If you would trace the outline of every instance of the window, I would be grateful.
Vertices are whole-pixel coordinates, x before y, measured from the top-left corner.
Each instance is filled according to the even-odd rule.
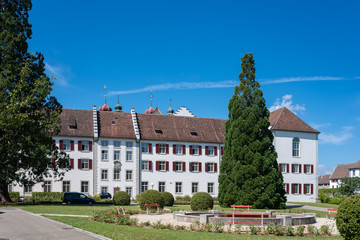
[[[157,169],[159,171],[167,171],[168,170],[166,164],[167,166],[166,161],[158,161],[157,164],[158,164]]]
[[[175,149],[175,154],[183,154],[182,149],[182,145],[175,145],[176,151]]]
[[[159,182],[159,189],[158,187],[159,192],[165,192],[165,182]]]
[[[87,181],[81,181],[81,192],[84,193],[88,193],[89,191],[88,192],[89,186],[89,182]]]
[[[199,163],[198,162],[195,162],[191,163],[192,166],[192,168],[191,168],[193,172],[198,172],[199,170]]]
[[[183,165],[182,162],[175,162],[175,171],[183,171],[182,166]]]
[[[192,183],[192,193],[197,193],[198,191],[198,183]]]
[[[352,170],[352,175],[355,176],[356,175],[355,170]]]
[[[101,141],[101,146],[104,147],[108,147],[108,141]]]
[[[89,160],[87,159],[81,159],[81,168],[84,169],[89,169]]]
[[[289,171],[289,164],[283,163],[281,163],[279,164],[281,173],[288,173]]]
[[[114,151],[114,161],[120,161],[120,151],[116,150],[118,151]]]
[[[108,191],[108,187],[107,186],[103,186],[102,188],[101,186],[101,193],[107,193]]]
[[[24,188],[25,193],[31,193],[32,191],[32,186],[28,185],[30,184],[26,184],[25,183]]]
[[[293,141],[293,157],[299,157],[300,155],[300,142],[299,138],[294,138]]]
[[[141,185],[141,192],[147,191],[148,189],[148,182],[142,182]]]
[[[132,148],[133,146],[133,142],[128,141],[127,143],[126,141],[126,148]]]
[[[63,191],[64,192],[70,192],[70,181],[63,181],[63,189],[62,187]]]
[[[120,169],[114,169],[114,180],[120,180]]]
[[[43,184],[44,192],[51,192],[51,181],[44,181],[44,186]]]
[[[132,181],[132,170],[126,170],[126,181]]]
[[[215,172],[214,165],[214,163],[207,163],[207,172]]]
[[[101,153],[101,160],[104,161],[108,161],[108,150],[102,150]]]
[[[143,143],[142,144],[142,153],[149,153],[153,152],[151,151],[152,145],[153,144]]]
[[[131,198],[132,194],[132,187],[126,187],[126,191],[125,189],[126,193],[128,193],[128,194]]]
[[[81,141],[81,151],[89,151],[89,141]]]
[[[149,169],[149,161],[142,161],[142,170],[148,171]]]
[[[63,150],[68,151],[72,150],[71,149],[70,140],[63,140]]]
[[[210,194],[214,194],[214,183],[208,183],[208,193]]]
[[[191,152],[189,152],[193,155],[198,155],[199,153],[199,146],[191,146]]]
[[[8,186],[8,192],[12,192],[13,190],[13,186],[14,185],[10,184]]]
[[[208,152],[207,155],[212,156],[214,156],[215,155],[214,148],[213,146],[208,146],[207,149]]]
[[[158,153],[161,154],[166,154],[166,144],[159,144],[158,147],[159,145],[159,149]]]
[[[126,161],[132,161],[132,151],[126,151]]]
[[[121,142],[119,141],[114,141],[113,144],[114,144],[114,148],[120,148],[121,146]]]
[[[301,173],[301,165],[297,164],[292,164],[292,173]]]
[[[304,184],[304,194],[313,194],[313,185],[311,184]]]
[[[182,182],[176,182],[175,185],[175,193],[182,193]]]
[[[191,132],[189,133],[193,136],[198,136],[197,132]]]
[[[101,180],[108,180],[108,170],[106,169],[102,169],[101,172]]]
[[[301,194],[301,184],[299,184],[295,183],[297,184],[292,184],[292,194]]]
[[[304,173],[309,174],[313,173],[312,172],[311,167],[311,165],[307,164],[308,165],[304,165]]]
[[[162,130],[155,130],[155,133],[158,134],[162,134],[163,133]]]

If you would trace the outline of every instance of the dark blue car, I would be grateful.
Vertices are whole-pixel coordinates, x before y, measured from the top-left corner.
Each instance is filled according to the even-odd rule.
[[[92,205],[96,203],[96,201],[92,198],[87,197],[86,195],[81,193],[75,192],[65,192],[63,198],[63,203],[65,203],[69,205],[72,204],[85,204]]]

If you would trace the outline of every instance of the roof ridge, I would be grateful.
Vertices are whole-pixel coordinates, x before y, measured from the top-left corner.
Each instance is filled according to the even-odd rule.
[[[279,121],[282,114],[283,114],[284,108],[285,108],[287,107],[283,107],[278,110],[281,110],[280,114],[279,114],[277,119],[276,122],[273,127],[275,127]]]

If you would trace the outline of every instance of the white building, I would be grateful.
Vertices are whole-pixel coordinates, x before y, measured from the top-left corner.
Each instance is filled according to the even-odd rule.
[[[330,188],[339,188],[341,183],[343,179],[351,177],[360,177],[360,159],[358,162],[349,164],[338,164],[335,169],[333,173],[331,174],[329,178]]]
[[[161,115],[161,111],[154,111],[151,106],[145,114],[137,113],[132,108],[131,113],[121,113],[121,105],[116,105],[114,113],[106,104],[97,110],[95,106],[93,110],[84,110],[64,109],[61,118],[62,129],[58,136],[54,138],[56,145],[67,152],[71,160],[72,169],[66,173],[63,181],[57,182],[48,178],[45,183],[35,185],[30,191],[76,191],[92,195],[96,193],[105,192],[113,193],[120,190],[128,192],[133,199],[139,193],[148,189],[171,192],[174,196],[192,195],[197,192],[207,192],[215,197],[218,193],[218,177],[220,168],[225,129],[225,119],[200,118],[192,116],[179,116],[173,115],[174,111],[170,108],[167,115]],[[278,162],[283,174],[288,201],[315,202],[317,197],[318,165],[318,133],[285,107],[270,114],[271,129],[275,137],[274,143],[278,156]],[[14,185],[12,190],[22,192],[22,187]]]

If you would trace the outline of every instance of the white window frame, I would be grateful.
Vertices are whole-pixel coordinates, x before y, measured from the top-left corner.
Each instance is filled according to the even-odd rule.
[[[132,174],[133,176],[133,171],[131,170],[126,170],[126,174],[125,179],[127,181],[133,181],[133,177]]]
[[[141,166],[143,171],[149,171],[149,161],[147,160],[142,160],[142,166]]]
[[[305,185],[304,194],[309,195],[311,195],[311,184],[303,184]]]
[[[89,170],[89,159],[81,159],[81,170]]]
[[[120,180],[120,175],[121,177],[120,173],[120,169],[114,169],[113,172],[113,180],[118,181]]]
[[[181,145],[177,144],[179,145],[175,145],[176,150],[175,148],[175,154],[178,155],[182,155],[183,154],[182,149],[183,151],[183,145]]]
[[[175,162],[175,171],[178,172],[182,172],[183,170],[183,162]]]
[[[109,161],[108,156],[108,150],[106,149],[102,149],[101,152],[101,161]]]
[[[281,163],[281,173],[287,173],[287,164]]]
[[[132,187],[127,187],[125,188],[126,194],[127,192],[129,196],[132,197]]]
[[[214,194],[214,186],[215,186],[214,182],[210,182],[206,185],[208,185],[207,188],[208,193],[210,194]]]
[[[300,157],[300,139],[296,137],[294,139],[293,137],[292,146],[292,156],[295,157]]]
[[[50,181],[46,180],[45,182],[44,180],[43,187],[43,191],[46,192],[51,192],[52,188],[52,181]]]
[[[141,149],[142,153],[149,153],[149,143],[142,143],[141,145]]]
[[[101,169],[101,180],[108,180],[109,178],[109,174],[108,169]]]
[[[212,162],[208,163],[207,164],[207,171],[210,172],[215,172],[215,164]]]
[[[293,171],[294,169],[293,173],[300,173],[300,164],[293,164]],[[297,171],[296,169],[297,166]]]
[[[197,182],[192,182],[192,194],[194,194],[198,192],[199,192],[199,183]]]
[[[199,146],[197,145],[192,145],[192,155],[199,155]]]
[[[166,182],[165,181],[162,181],[158,182],[158,191],[161,192],[165,192],[166,190]]]
[[[62,183],[62,188],[63,192],[70,192],[71,190],[71,181],[67,180],[63,180]]]
[[[192,172],[199,172],[199,162],[192,162]]]
[[[89,193],[89,181],[81,181],[81,193],[86,194],[84,193]],[[85,190],[87,191],[84,191]]]
[[[158,171],[166,171],[166,161],[158,161],[158,165],[159,163],[158,167],[159,165]]]
[[[121,146],[121,141],[115,141],[113,142],[114,148],[120,148]]]
[[[182,182],[175,182],[175,192],[176,194],[180,194],[183,193],[183,189]]]
[[[215,150],[214,146],[208,146],[208,156],[215,156]]]
[[[109,143],[109,141],[107,140],[102,140],[101,142],[101,146],[104,147],[108,147]]]
[[[89,141],[88,140],[85,140],[81,141],[81,151],[85,151],[85,152],[89,151]]]
[[[130,150],[126,151],[126,161],[130,162],[133,161],[133,151],[128,151]]]
[[[159,154],[166,154],[166,144],[160,144],[158,145],[159,147]]]
[[[133,148],[133,142],[131,141],[126,141],[126,148]]]
[[[71,141],[69,140],[63,140],[63,150],[66,151],[71,151]]]
[[[121,151],[119,150],[114,150],[113,154],[114,153],[113,159],[114,158],[113,160],[116,161],[120,161],[121,153]]]
[[[308,164],[303,165],[305,166],[306,174],[312,174],[311,171],[311,166],[312,165]]]
[[[145,182],[141,182],[141,192],[144,192],[148,190],[149,188],[148,189],[149,185],[147,181],[143,181]]]
[[[294,194],[301,194],[299,192],[300,188],[300,184],[296,183],[293,184],[293,190],[294,188],[293,193]]]
[[[24,192],[27,193],[32,193],[32,186],[28,185],[30,184],[25,184],[24,187]]]
[[[101,186],[101,193],[108,193],[108,186]]]

